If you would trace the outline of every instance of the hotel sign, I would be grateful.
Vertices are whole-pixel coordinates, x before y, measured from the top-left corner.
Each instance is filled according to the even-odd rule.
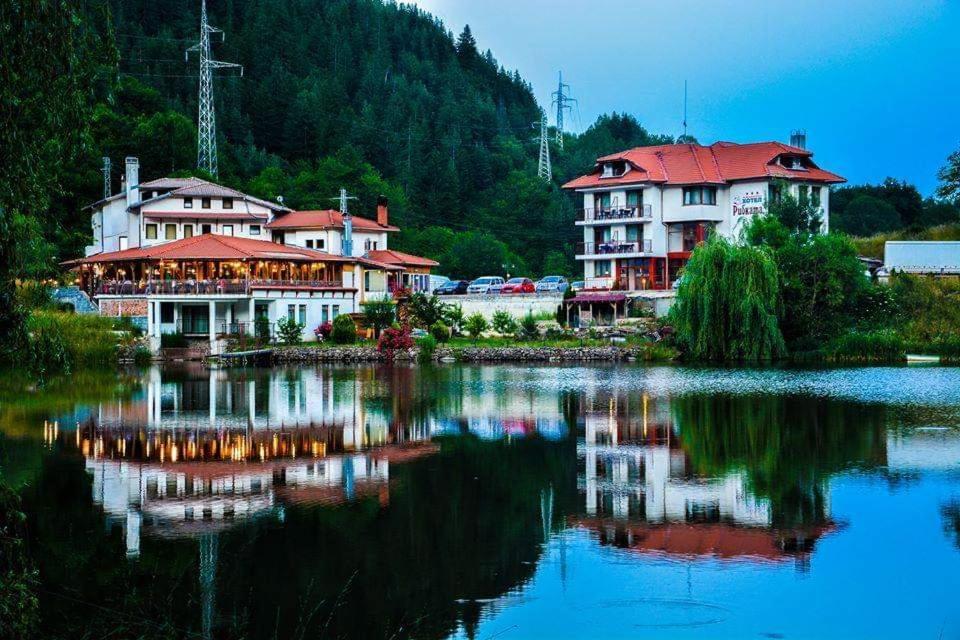
[[[737,194],[732,196],[732,202],[733,214],[735,217],[740,216],[762,214],[765,210],[765,201],[763,192],[760,190],[755,190]]]

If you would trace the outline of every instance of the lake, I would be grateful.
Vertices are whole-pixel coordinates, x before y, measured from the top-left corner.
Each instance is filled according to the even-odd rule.
[[[44,389],[0,394],[0,475],[21,494],[29,530],[28,546],[38,570],[43,637],[323,638],[960,638],[960,376],[958,368],[725,369],[639,366],[378,366],[208,370],[192,364],[105,375],[80,374]]]

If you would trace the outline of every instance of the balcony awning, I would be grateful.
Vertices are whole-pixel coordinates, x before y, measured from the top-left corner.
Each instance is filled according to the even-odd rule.
[[[617,303],[626,301],[626,295],[623,293],[581,293],[570,299],[566,302],[569,304],[602,303]]]

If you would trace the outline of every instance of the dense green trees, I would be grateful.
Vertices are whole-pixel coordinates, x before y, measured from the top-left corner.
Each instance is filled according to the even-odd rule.
[[[949,181],[944,176],[948,175],[946,168],[940,175],[944,183],[939,194],[946,200],[923,199],[916,187],[904,181],[888,177],[883,183],[876,185],[869,184],[844,186],[834,189],[830,196],[830,230],[857,236],[866,236],[904,228],[917,229],[953,222],[960,221],[960,208],[949,197],[950,189],[944,190]]]

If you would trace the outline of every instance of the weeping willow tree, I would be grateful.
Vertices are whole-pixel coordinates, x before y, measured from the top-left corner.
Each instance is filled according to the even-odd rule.
[[[777,318],[780,290],[777,268],[773,259],[764,249],[734,244],[719,236],[696,249],[685,268],[684,274],[671,315],[681,345],[691,359],[715,361],[754,361],[775,359],[784,355],[786,351]]]

